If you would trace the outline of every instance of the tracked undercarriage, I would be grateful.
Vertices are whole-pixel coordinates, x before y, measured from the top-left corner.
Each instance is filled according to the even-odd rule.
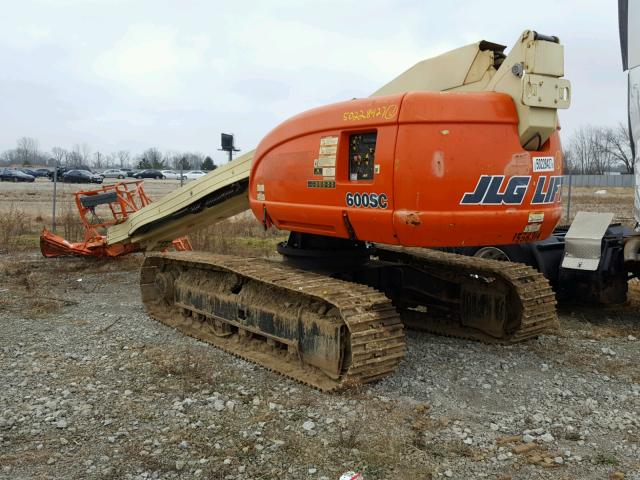
[[[385,268],[399,270],[401,274],[392,277],[397,283],[390,285],[384,283],[378,287],[390,296],[400,311],[404,324],[410,327],[442,335],[481,341],[487,343],[517,343],[555,329],[558,325],[555,294],[545,277],[538,271],[524,264],[457,255],[437,250],[385,246],[376,248],[375,254],[385,264]]]
[[[353,284],[265,260],[189,252],[187,255],[159,254],[147,257],[141,272],[141,289],[143,302],[149,314],[160,321],[196,338],[210,343],[240,357],[322,390],[329,391],[372,381],[392,373],[404,355],[405,346],[402,323],[390,300],[381,293],[363,285]]]
[[[192,252],[156,254],[147,257],[141,272],[142,300],[149,314],[163,323],[245,359],[324,391],[335,390],[376,380],[392,373],[405,354],[403,324],[439,334],[488,342],[509,343],[523,341],[557,326],[554,295],[543,275],[524,265],[466,257],[433,250],[378,247],[359,265],[340,268],[317,265],[321,273],[304,270],[276,261]]]

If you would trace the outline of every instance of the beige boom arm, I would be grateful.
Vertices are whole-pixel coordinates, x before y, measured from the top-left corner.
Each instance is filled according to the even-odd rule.
[[[475,43],[420,62],[375,92],[372,96],[385,95],[413,91],[493,91],[506,93],[512,97],[519,117],[519,133],[521,145],[528,150],[537,150],[557,127],[557,109],[568,108],[570,103],[570,81],[561,78],[564,74],[564,61],[563,48],[557,37],[550,37],[528,30],[523,33],[506,58],[503,53],[504,46],[485,41]]]
[[[251,151],[220,167],[203,177],[187,184],[148,206],[130,215],[126,222],[109,228],[107,232],[107,243],[111,245],[118,243],[140,243],[149,251],[176,238],[187,234],[190,230],[218,222],[249,209],[246,189],[254,151]]]

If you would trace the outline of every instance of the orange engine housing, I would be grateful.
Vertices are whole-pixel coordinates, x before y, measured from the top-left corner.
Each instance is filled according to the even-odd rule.
[[[531,153],[519,144],[517,112],[509,95],[491,92],[471,93],[413,92],[400,95],[353,100],[310,110],[285,121],[262,140],[254,157],[250,180],[249,200],[252,211],[259,220],[285,230],[383,243],[425,247],[465,246],[527,242],[542,239],[550,235],[561,216],[562,157],[558,131],[539,150]]]

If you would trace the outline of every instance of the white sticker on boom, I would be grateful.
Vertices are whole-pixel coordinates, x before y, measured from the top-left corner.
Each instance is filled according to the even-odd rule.
[[[536,223],[532,224],[527,224],[524,229],[524,232],[529,233],[533,232],[537,232],[540,230],[541,224],[539,223]]]
[[[528,223],[540,223],[544,221],[544,212],[530,212],[528,218]]]
[[[321,145],[319,149],[319,155],[335,155],[337,150],[337,146],[335,145],[331,145],[323,146]]]
[[[555,171],[555,161],[554,157],[550,156],[543,157],[532,157],[533,165],[533,172],[550,172]]]
[[[334,156],[322,156],[317,159],[317,161],[314,161],[314,168],[331,167],[335,167],[336,163],[336,157]]]
[[[335,177],[335,167],[329,167],[327,168],[322,168],[322,175],[325,176],[331,177]]]

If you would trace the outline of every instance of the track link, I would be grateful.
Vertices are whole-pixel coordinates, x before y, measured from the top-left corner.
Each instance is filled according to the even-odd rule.
[[[323,391],[332,391],[377,380],[392,373],[404,356],[405,348],[403,325],[395,308],[385,295],[372,288],[292,268],[282,263],[260,259],[194,252],[148,254],[141,271],[141,288],[143,305],[152,317],[186,334],[211,344],[237,356]]]
[[[458,297],[441,302],[434,308],[427,307],[427,312],[411,309],[401,309],[402,317],[407,327],[428,331],[440,335],[481,341],[487,343],[500,343],[505,344],[521,342],[558,328],[555,295],[546,278],[538,271],[527,265],[467,256],[429,249],[386,246],[376,246],[376,254],[381,260],[398,263],[425,272],[432,277],[459,287]]]

